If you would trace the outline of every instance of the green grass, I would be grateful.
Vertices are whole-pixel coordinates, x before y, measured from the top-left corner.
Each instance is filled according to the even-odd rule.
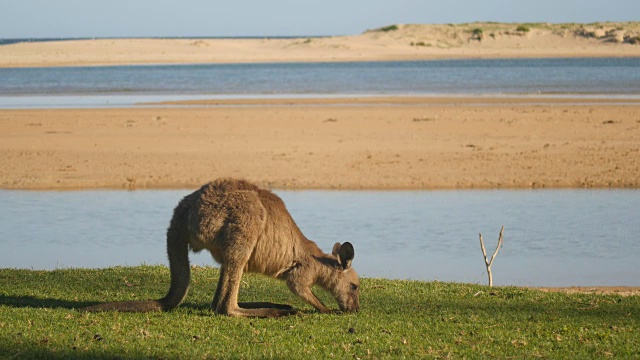
[[[319,314],[289,293],[284,283],[256,275],[245,276],[240,295],[242,301],[267,301],[288,303],[302,310],[299,315],[277,319],[239,319],[216,315],[208,308],[217,280],[217,268],[194,267],[190,293],[183,305],[168,313],[83,313],[75,309],[104,301],[160,298],[168,288],[168,268],[156,266],[98,269],[74,269],[50,271],[0,269],[0,358],[71,358],[102,359],[157,358],[161,359],[246,358],[476,358],[592,358],[599,357],[640,358],[640,296],[549,293],[513,287],[490,288],[478,285],[434,282],[398,281],[362,278],[361,311],[356,314]],[[326,304],[338,308],[326,293],[317,290]]]
[[[394,24],[395,25],[391,25],[375,29],[372,31],[384,32],[395,31],[399,29],[399,27],[398,26]]]

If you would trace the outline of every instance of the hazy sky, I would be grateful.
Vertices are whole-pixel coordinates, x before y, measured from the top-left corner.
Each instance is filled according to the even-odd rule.
[[[345,35],[358,34],[367,29],[401,23],[458,23],[478,21],[519,22],[555,22],[640,21],[640,0],[451,0],[447,1],[409,0],[324,0],[320,1],[288,0],[58,0],[0,0],[0,38],[33,37],[74,37],[189,36],[238,36]]]

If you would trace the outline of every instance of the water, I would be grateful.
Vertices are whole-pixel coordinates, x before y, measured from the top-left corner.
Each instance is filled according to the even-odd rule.
[[[0,107],[120,106],[134,104],[141,97],[148,101],[163,100],[177,96],[185,97],[253,97],[376,95],[554,95],[570,94],[578,96],[593,95],[640,97],[640,58],[588,58],[584,59],[495,59],[371,62],[223,64],[37,68],[0,68]]]
[[[490,256],[495,248],[500,227],[505,225],[504,244],[492,267],[495,285],[564,286],[626,285],[640,287],[640,266],[637,259],[640,254],[640,190],[517,190],[409,191],[376,192],[368,191],[276,191],[283,199],[303,232],[328,252],[335,242],[352,241],[356,250],[355,267],[362,276],[408,279],[488,283],[477,234],[481,231]],[[174,207],[188,190],[41,192],[0,190],[0,267],[43,269],[74,267],[90,267],[99,268],[118,265],[167,264],[165,249],[165,232]],[[191,254],[192,263],[202,265],[214,265],[210,255],[203,253]]]

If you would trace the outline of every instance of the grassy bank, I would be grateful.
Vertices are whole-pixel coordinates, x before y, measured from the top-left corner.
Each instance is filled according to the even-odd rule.
[[[0,358],[77,358],[108,359],[153,358],[364,358],[418,357],[435,358],[525,357],[586,358],[610,356],[624,358],[640,358],[640,296],[549,293],[512,287],[492,289],[478,285],[373,279],[362,279],[361,312],[354,315],[337,314],[321,315],[289,293],[284,283],[258,276],[245,276],[240,296],[243,301],[258,300],[289,303],[303,310],[299,315],[278,319],[235,319],[216,315],[208,308],[217,280],[217,268],[193,268],[192,288],[185,303],[176,310],[166,313],[129,314],[125,313],[81,313],[75,309],[102,301],[156,298],[164,295],[168,285],[168,268],[145,266],[98,270],[78,269],[47,271],[0,269]],[[322,300],[333,308],[338,307],[327,295]]]

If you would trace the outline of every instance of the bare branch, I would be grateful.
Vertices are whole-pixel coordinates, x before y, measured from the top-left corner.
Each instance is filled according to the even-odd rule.
[[[496,249],[489,262],[489,265],[491,265],[499,250],[503,245],[503,234],[504,226],[502,226],[501,230],[500,230],[498,242]],[[486,253],[485,256],[486,258]]]
[[[488,261],[487,263],[487,258],[486,251],[483,240],[481,232],[479,235],[480,243],[482,251],[485,261],[486,265],[488,266],[490,265]]]
[[[489,283],[489,287],[493,287],[493,281],[492,277],[491,266],[499,250],[503,245],[503,235],[504,227],[503,225],[500,231],[497,247],[489,261],[487,257],[486,251],[481,232],[479,235],[480,243],[484,258],[488,276]]]

